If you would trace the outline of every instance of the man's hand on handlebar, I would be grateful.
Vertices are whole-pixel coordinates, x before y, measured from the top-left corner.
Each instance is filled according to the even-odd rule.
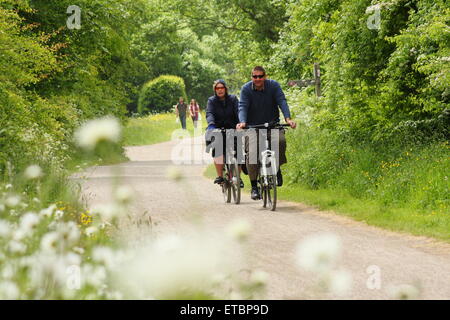
[[[243,123],[239,123],[236,125],[236,129],[244,129],[246,127],[246,123],[245,122]]]
[[[295,129],[297,125],[294,121],[289,118],[286,118],[285,120],[287,124],[289,124],[292,129]]]

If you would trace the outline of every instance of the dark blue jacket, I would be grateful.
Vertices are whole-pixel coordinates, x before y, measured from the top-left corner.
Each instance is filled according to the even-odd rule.
[[[281,109],[285,118],[290,118],[290,111],[284,94],[278,82],[274,80],[264,80],[264,90],[258,91],[253,88],[253,82],[251,81],[247,83],[242,87],[241,92],[239,106],[239,118],[240,122],[244,122],[250,125],[262,124],[268,122],[279,122],[279,108]]]
[[[208,99],[206,111],[206,117],[208,125],[208,128],[216,128],[235,129],[238,122],[239,122],[238,113],[238,105],[239,103],[237,97],[234,95],[227,95],[225,99],[225,103],[219,99],[216,94]]]

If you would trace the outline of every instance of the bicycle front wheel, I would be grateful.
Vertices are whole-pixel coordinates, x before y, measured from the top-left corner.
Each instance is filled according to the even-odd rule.
[[[239,166],[235,163],[230,165],[231,180],[231,191],[235,204],[239,204],[240,203],[241,195],[240,181]]]
[[[230,203],[231,201],[231,189],[228,182],[226,180],[222,185],[222,190],[223,198],[225,203]]]
[[[225,203],[230,203],[231,201],[231,187],[229,178],[230,176],[229,168],[230,167],[226,166],[224,177],[225,181],[221,184],[223,197]]]
[[[266,208],[267,204],[267,187],[264,182],[264,178],[260,176],[259,181],[259,188],[261,196],[262,201],[263,199],[262,204],[263,208]]]
[[[267,177],[268,179],[268,185],[266,186],[265,195],[266,198],[264,202],[266,202],[268,207],[271,211],[275,211],[276,210],[277,198],[277,192],[276,175],[272,175]]]

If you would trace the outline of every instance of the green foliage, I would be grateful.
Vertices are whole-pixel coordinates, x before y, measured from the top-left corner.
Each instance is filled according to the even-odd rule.
[[[154,113],[162,112],[171,110],[173,105],[177,103],[179,97],[183,97],[185,101],[187,101],[184,82],[182,78],[176,76],[164,75],[149,81],[142,87],[139,98],[138,107],[139,113],[144,114],[149,112]]]
[[[37,162],[57,162],[63,160],[67,139],[66,128],[62,128],[62,122],[68,122],[73,125],[74,116],[70,109],[65,109],[58,105],[49,102],[43,99],[36,94],[27,90],[28,87],[38,83],[48,77],[49,73],[56,72],[60,68],[51,49],[45,45],[42,36],[28,33],[26,29],[31,27],[23,24],[23,19],[13,10],[5,8],[9,2],[4,2],[5,7],[0,6],[0,30],[3,34],[0,38],[0,89],[0,147],[0,172],[4,171],[8,163],[15,169],[19,169],[29,159],[33,159]],[[29,10],[23,5],[22,10]]]
[[[346,139],[329,130],[320,129],[314,125],[308,126],[304,125],[299,129],[290,133],[289,142],[287,171],[286,176],[288,181],[305,185],[313,189],[326,189],[343,191],[355,198],[373,200],[385,206],[394,207],[408,207],[418,210],[444,212],[450,212],[450,203],[448,199],[448,192],[450,185],[448,178],[450,167],[449,155],[450,149],[447,142],[416,142],[403,139],[399,136],[389,138],[377,143],[357,142]]]
[[[148,12],[148,19],[132,37],[132,50],[141,61],[145,62],[148,71],[143,76],[147,79],[152,79],[165,74],[176,75],[184,79],[188,96],[197,100],[201,105],[205,104],[208,97],[212,94],[211,89],[212,82],[218,78],[224,78],[226,74],[224,67],[230,63],[228,58],[229,52],[223,48],[223,38],[213,34],[198,34],[193,31],[198,21],[189,23],[181,16],[185,11],[181,12],[181,7],[185,8],[186,3],[181,4],[177,1],[176,6],[170,2],[159,3],[151,2],[152,10]]]
[[[347,138],[358,140],[362,138],[381,140],[393,134],[398,127],[404,127],[408,121],[418,122],[427,121],[435,123],[449,105],[449,67],[450,37],[448,33],[449,9],[442,1],[384,1],[376,2],[381,14],[379,29],[368,28],[368,20],[374,11],[367,8],[375,3],[368,1],[307,0],[290,5],[288,11],[291,16],[281,34],[280,41],[274,45],[276,53],[271,60],[271,67],[284,80],[295,78],[312,78],[312,63],[320,62],[324,98],[321,103],[322,109],[316,117],[316,121],[323,121],[322,126],[347,134]],[[449,135],[442,126],[441,136]]]
[[[115,2],[103,1],[82,1],[77,3],[82,9],[82,29],[69,30],[65,25],[67,17],[66,11],[71,1],[39,1],[29,0],[17,1],[1,0],[0,5],[0,103],[0,171],[2,176],[8,166],[16,171],[31,160],[37,163],[52,163],[59,168],[73,153],[71,137],[73,131],[83,120],[112,114],[125,121],[126,103],[136,97],[140,79],[146,67],[144,63],[137,60],[131,53],[128,37],[138,26],[142,1]],[[130,16],[134,16],[133,25],[126,19]]]
[[[21,13],[28,22],[37,25],[35,32],[43,32],[50,35],[47,41],[54,50],[64,68],[62,72],[55,73],[46,81],[39,84],[36,88],[40,94],[50,99],[56,96],[61,97],[71,105],[77,108],[82,119],[87,119],[111,114],[120,118],[124,118],[126,104],[136,97],[135,85],[141,78],[142,71],[145,71],[145,65],[134,57],[130,50],[129,37],[137,28],[140,22],[140,6],[144,1],[80,1],[76,3],[81,9],[81,28],[72,30],[66,27],[67,8],[74,3],[66,0],[60,1],[42,1],[30,0],[30,6],[34,11]]]

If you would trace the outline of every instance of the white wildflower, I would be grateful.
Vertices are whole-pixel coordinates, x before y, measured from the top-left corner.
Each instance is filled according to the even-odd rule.
[[[64,258],[65,259],[65,263],[70,266],[77,265],[78,267],[81,263],[81,259],[80,255],[77,254],[72,252],[70,252],[66,254]]]
[[[12,187],[12,184],[6,184],[5,187],[6,190],[11,189],[12,189],[13,185]]]
[[[108,141],[117,143],[120,139],[121,133],[121,127],[119,122],[117,119],[109,117],[93,120],[88,121],[75,131],[75,138],[78,145],[84,149],[89,150],[94,150],[98,143],[102,141]]]
[[[43,173],[41,167],[38,165],[29,165],[31,166],[27,167],[24,173],[24,174],[26,178],[31,180],[36,179],[42,177]]]
[[[95,287],[99,287],[103,284],[104,284],[107,278],[107,274],[106,270],[104,266],[94,266],[90,264],[83,264],[81,272],[84,284],[93,286]]]
[[[20,229],[16,229],[12,234],[12,239],[19,241],[20,241],[26,238],[26,237],[31,235],[29,231],[21,228]]]
[[[103,220],[110,220],[114,218],[119,215],[120,211],[120,210],[117,205],[111,204],[100,204],[102,205],[98,205],[93,208],[92,208],[91,212],[95,214],[99,214]]]
[[[40,217],[35,213],[31,212],[29,212],[22,216],[22,217],[20,221],[20,229],[25,231],[28,232],[29,232],[35,229],[38,225],[40,221]]]
[[[177,236],[168,236],[158,239],[147,248],[137,251],[134,258],[124,264],[123,268],[117,272],[118,281],[122,283],[125,289],[129,290],[129,293],[137,297],[171,298],[175,297],[186,296],[193,292],[209,292],[216,284],[214,276],[219,273],[228,274],[232,265],[233,252],[224,246],[227,241],[212,241],[210,237],[206,240],[200,236],[191,236],[184,238]]]
[[[63,242],[69,246],[73,245],[75,243],[79,240],[80,236],[80,232],[75,222],[70,221],[66,223],[62,223],[57,226],[57,232],[59,237]]]
[[[98,229],[96,227],[92,226],[91,226],[87,228],[86,227],[85,234],[89,237],[98,232]]]
[[[11,226],[9,222],[2,220],[0,220],[0,238],[6,238],[10,236],[11,232]]]
[[[99,225],[99,229],[102,230],[106,229],[107,227],[111,226],[111,223],[110,223],[106,221],[104,222],[103,222]]]
[[[15,267],[11,264],[7,264],[5,265],[4,265],[3,269],[1,272],[1,276],[3,279],[10,280],[16,275],[17,271]]]
[[[48,224],[48,229],[51,230],[56,230],[56,229],[59,224],[57,221],[53,220]]]
[[[84,254],[85,250],[83,248],[79,247],[74,247],[73,250],[74,252],[81,255]]]
[[[183,241],[181,237],[177,235],[171,234],[159,239],[154,243],[153,244],[153,249],[158,253],[164,254],[167,253],[173,252],[180,249],[183,245]]]
[[[242,300],[244,299],[242,295],[238,292],[234,291],[232,291],[229,295],[228,299],[231,300]]]
[[[47,208],[41,210],[39,214],[42,216],[46,217],[50,217],[52,216],[55,209],[56,209],[56,206],[57,205],[53,204],[51,205]]]
[[[249,235],[252,228],[251,229],[251,224],[246,220],[241,219],[233,222],[228,226],[227,231],[230,236],[234,239],[239,241],[243,241],[247,239]]]
[[[20,203],[21,199],[20,196],[16,195],[12,195],[8,197],[7,197],[5,201],[5,205],[11,208],[17,207]]]
[[[114,252],[113,250],[107,247],[103,247],[99,246],[100,247],[95,247],[92,252],[92,260],[101,264],[108,268],[114,266],[115,261],[115,257]]]
[[[26,252],[27,246],[21,242],[16,240],[11,240],[8,245],[8,248],[11,253],[16,253],[21,254]]]
[[[212,283],[215,285],[219,285],[223,283],[227,280],[227,275],[226,275],[222,273],[217,273],[213,275],[211,279],[212,279]]]
[[[182,171],[179,168],[175,167],[169,167],[167,170],[167,176],[168,178],[177,182],[181,181],[183,179],[183,175]]]
[[[298,265],[306,270],[320,272],[328,271],[333,265],[340,253],[341,247],[340,241],[338,237],[332,234],[324,234],[320,235],[315,235],[307,238],[297,245],[297,256],[296,256]]]
[[[346,295],[350,292],[352,283],[352,278],[351,274],[347,271],[343,270],[336,270],[338,271],[333,271],[327,274],[325,279],[326,287],[330,293],[341,297]]]
[[[128,186],[119,186],[116,191],[115,194],[115,196],[118,202],[125,204],[129,203],[132,200],[133,196],[133,190]]]
[[[3,300],[16,300],[20,298],[20,291],[16,284],[14,282],[10,281],[2,281],[0,284],[0,299]]]
[[[260,270],[256,270],[252,272],[250,276],[250,280],[253,285],[260,286],[265,286],[267,283],[269,276],[266,272]]]
[[[391,299],[404,300],[414,300],[418,299],[420,294],[420,290],[416,287],[412,285],[404,284],[402,285],[389,287],[387,291]]]
[[[64,211],[60,210],[56,210],[54,214],[55,218],[57,219],[61,219],[64,215]]]
[[[122,293],[118,291],[114,291],[112,292],[108,292],[106,298],[108,300],[124,300],[124,297]]]
[[[24,263],[29,266],[30,270],[29,274],[31,283],[36,286],[41,286],[44,281],[49,281],[49,277],[55,281],[55,285],[60,286],[65,286],[67,281],[68,273],[69,268],[73,266],[79,266],[81,262],[81,258],[76,253],[69,253],[65,255],[58,255],[49,251],[41,251],[34,255],[29,257]]]
[[[54,251],[58,248],[59,236],[57,232],[51,232],[46,234],[42,237],[41,244],[41,249],[44,251]]]

